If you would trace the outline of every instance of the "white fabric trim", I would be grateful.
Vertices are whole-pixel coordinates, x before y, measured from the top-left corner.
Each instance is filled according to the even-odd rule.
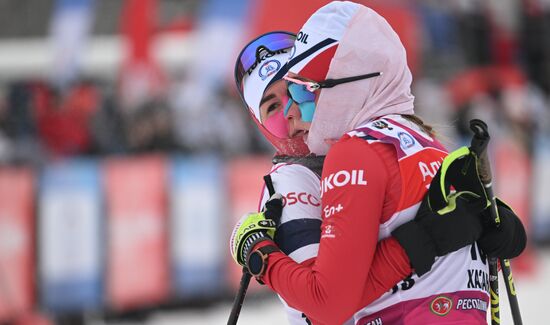
[[[317,244],[312,244],[304,246],[292,252],[289,256],[291,258],[298,263],[301,263],[309,259],[317,256],[319,247],[319,246],[318,242]]]
[[[250,75],[246,74],[243,80],[243,96],[249,108],[256,117],[258,121],[261,121],[260,110],[259,104],[268,84],[282,67],[285,65],[288,60],[290,53],[290,49],[285,52],[286,53],[276,55],[263,59],[251,73]]]

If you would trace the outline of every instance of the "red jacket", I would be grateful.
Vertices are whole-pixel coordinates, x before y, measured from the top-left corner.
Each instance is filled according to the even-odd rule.
[[[267,271],[262,280],[282,297],[290,305],[302,311],[316,324],[340,324],[349,319],[355,311],[375,300],[412,272],[407,255],[395,239],[389,238],[378,242],[378,232],[381,221],[386,220],[395,212],[401,192],[401,179],[395,151],[392,146],[379,143],[369,144],[362,139],[346,135],[331,148],[324,165],[321,185],[323,216],[322,230],[319,252],[317,258],[309,263],[298,264],[281,252],[269,255]]]

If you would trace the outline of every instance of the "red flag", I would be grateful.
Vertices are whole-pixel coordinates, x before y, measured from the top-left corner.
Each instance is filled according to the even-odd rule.
[[[135,107],[158,95],[162,92],[165,81],[163,74],[159,66],[151,54],[151,45],[156,27],[157,0],[126,0],[121,19],[121,33],[126,39],[127,49],[119,79],[119,89],[122,103],[125,107],[130,109]]]

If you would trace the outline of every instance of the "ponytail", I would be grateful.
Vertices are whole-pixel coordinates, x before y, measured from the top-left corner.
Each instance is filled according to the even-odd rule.
[[[433,127],[429,125],[424,123],[424,122],[421,118],[416,115],[403,114],[402,117],[411,122],[416,124],[418,126],[431,137],[435,137],[436,133]]]

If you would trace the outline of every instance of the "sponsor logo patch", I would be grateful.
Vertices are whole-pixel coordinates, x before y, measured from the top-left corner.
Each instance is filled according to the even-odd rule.
[[[407,133],[403,132],[399,132],[398,135],[398,136],[400,140],[400,144],[403,149],[407,149],[412,147],[415,143],[415,141],[413,137]]]
[[[460,298],[462,299],[458,299],[456,309],[459,310],[470,310],[474,309],[479,310],[485,313],[488,309],[488,302],[478,298]]]
[[[261,226],[264,227],[276,227],[276,225],[274,221],[272,220],[261,220],[257,223]]]
[[[374,121],[372,125],[376,128],[381,130],[384,129],[393,130],[393,127],[390,127],[387,122],[380,120],[376,120],[378,121]]]
[[[445,296],[437,296],[437,297],[433,299],[430,305],[430,310],[435,314],[439,316],[444,316],[448,314],[451,310],[453,305],[453,301],[449,298]]]
[[[337,213],[338,213],[344,209],[344,207],[340,204],[339,203],[336,207],[334,206],[325,206],[323,210],[324,210],[324,214],[325,218],[328,218]]]
[[[259,59],[257,59],[255,63],[247,70],[247,74],[250,76],[259,64],[265,60],[279,54],[286,53],[288,52],[285,48],[284,50],[274,51],[276,52],[263,51]],[[279,63],[279,67],[280,69],[280,61]],[[264,63],[267,64],[268,62]],[[260,74],[261,76],[261,71]]]
[[[262,81],[274,74],[280,69],[281,65],[281,63],[277,60],[270,60],[262,64],[259,70],[259,75],[262,80]]]
[[[321,235],[321,238],[334,238],[335,236],[334,229],[333,225],[327,224],[329,225],[325,225]]]

